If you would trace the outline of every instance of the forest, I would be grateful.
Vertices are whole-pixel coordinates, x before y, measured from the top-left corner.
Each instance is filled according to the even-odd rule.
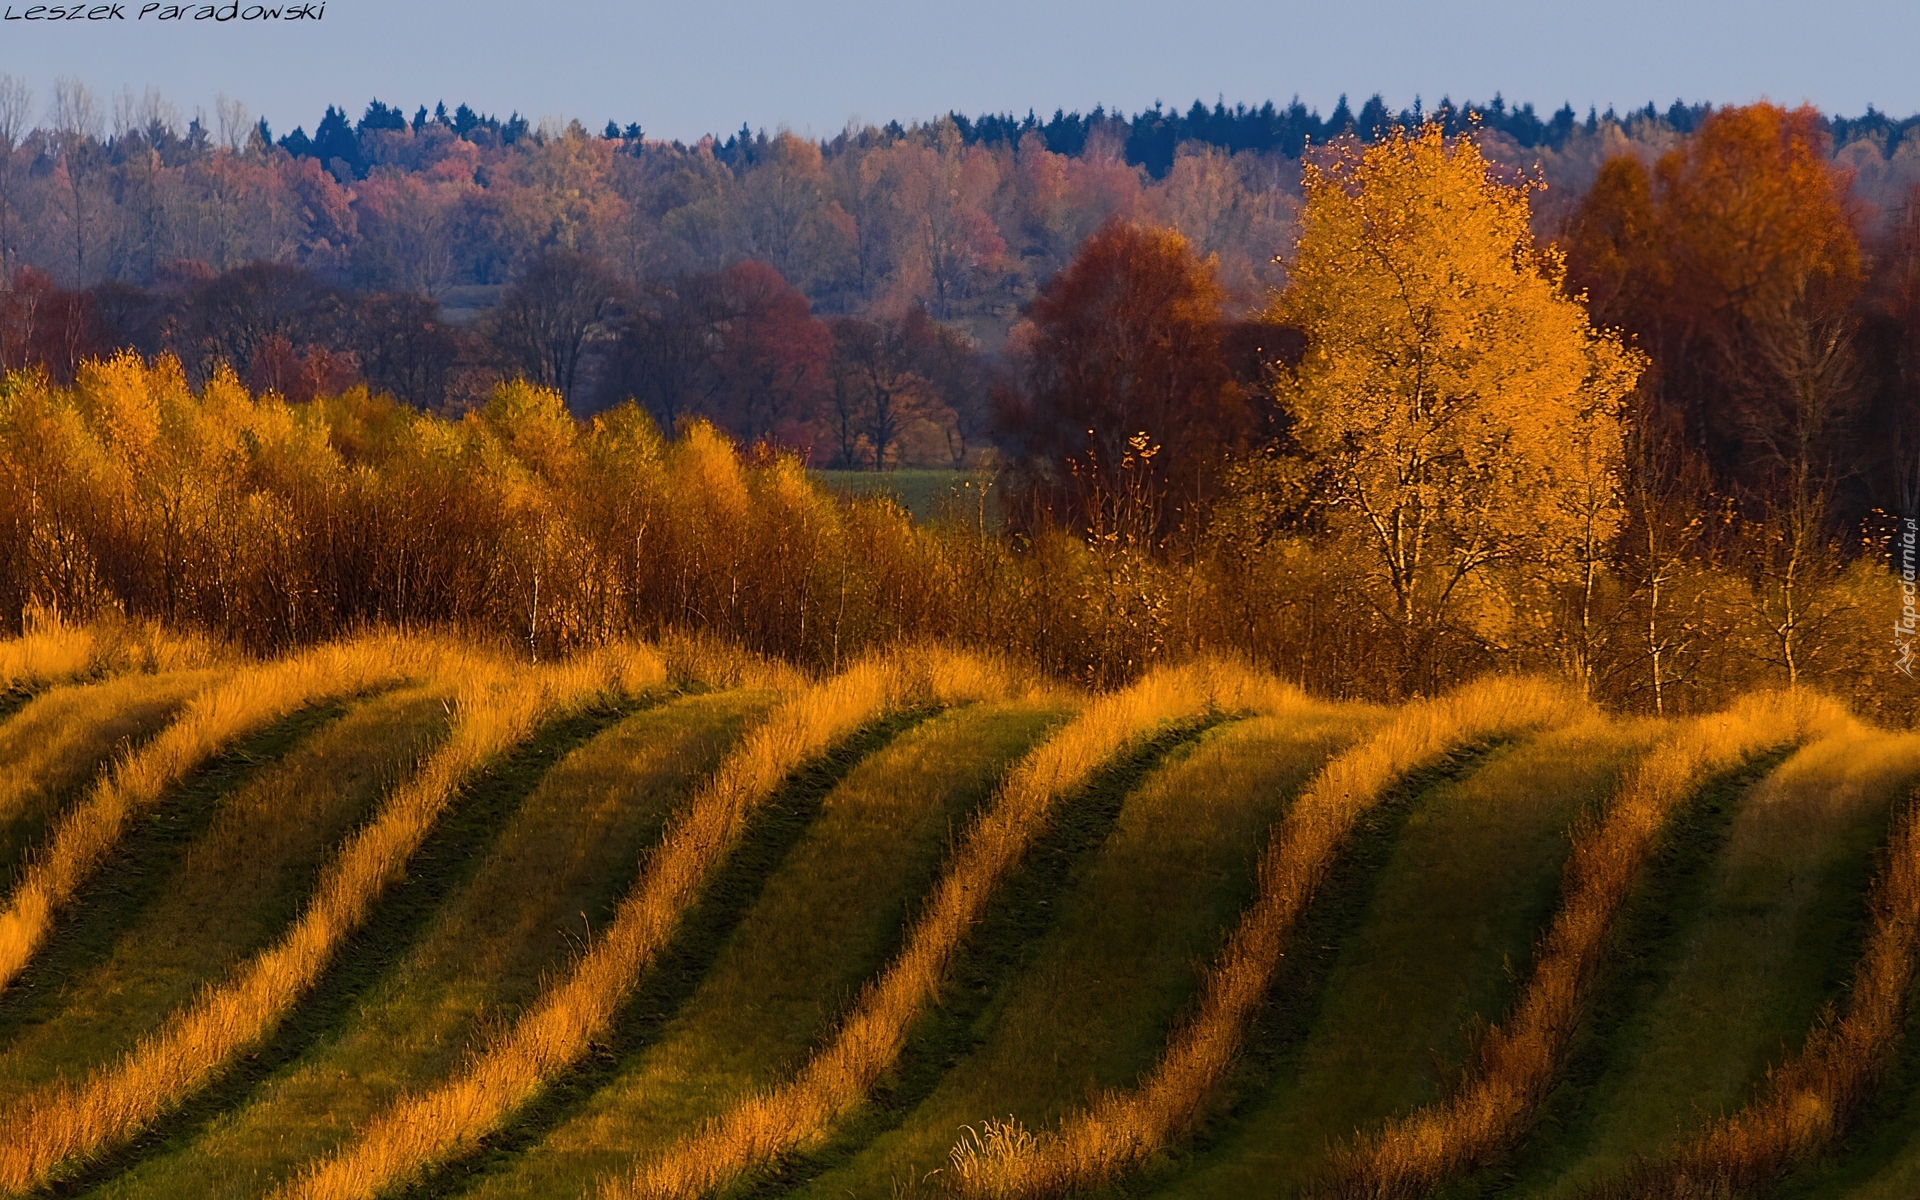
[[[0,81],[0,610],[16,631],[37,611],[90,619],[107,610],[217,630],[264,649],[380,623],[452,622],[524,645],[536,655],[618,635],[689,626],[825,666],[900,636],[943,636],[1032,658],[1048,672],[1110,684],[1202,648],[1241,652],[1305,685],[1342,697],[1417,695],[1495,669],[1552,670],[1599,699],[1650,712],[1710,705],[1766,681],[1855,692],[1870,710],[1916,702],[1899,669],[1898,521],[1911,515],[1920,381],[1920,123],[1767,106],[1537,115],[1493,103],[1391,113],[1377,99],[1326,120],[1296,105],[1050,119],[952,116],[808,141],[785,131],[696,144],[372,103],[358,124],[331,110],[279,139],[224,99],[214,128],[126,92],[104,129],[103,102],[63,81],[42,124],[18,81]],[[1383,322],[1384,281],[1343,267],[1341,244],[1374,241],[1405,266],[1443,265],[1506,296],[1489,314],[1436,292],[1430,320]],[[825,492],[803,469],[937,467],[955,473],[943,521]],[[1405,378],[1371,378],[1354,365],[1372,354],[1483,344],[1452,363],[1446,413]],[[1387,489],[1359,446],[1393,434],[1458,438],[1457,416],[1493,432],[1450,443]],[[1447,212],[1392,235],[1365,206],[1336,219],[1337,196],[1430,197]],[[1342,396],[1414,386],[1409,408],[1363,413]]]

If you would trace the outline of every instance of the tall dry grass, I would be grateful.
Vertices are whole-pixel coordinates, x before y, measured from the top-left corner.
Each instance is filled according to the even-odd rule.
[[[376,817],[350,839],[322,875],[302,916],[279,942],[239,969],[228,983],[207,990],[116,1063],[76,1083],[63,1081],[27,1096],[0,1117],[0,1186],[17,1193],[44,1181],[62,1161],[117,1143],[185,1100],[233,1055],[264,1038],[313,982],[424,840],[465,778],[531,734],[540,720],[615,691],[631,692],[657,685],[667,677],[664,664],[648,651],[608,650],[559,667],[524,669],[474,654],[444,655],[435,665],[443,678],[458,680],[455,719],[447,741],[389,795]]]
[[[283,661],[244,669],[192,699],[179,719],[140,750],[118,762],[100,778],[86,798],[56,822],[49,844],[21,872],[0,913],[0,992],[9,986],[47,937],[53,919],[121,837],[130,818],[160,801],[167,789],[236,740],[310,704],[427,673],[454,652],[438,642],[376,637],[322,647]]]
[[[1392,784],[1410,772],[1436,764],[1462,744],[1566,724],[1592,712],[1585,704],[1558,687],[1523,679],[1499,679],[1480,682],[1448,696],[1407,706],[1391,722],[1327,765],[1280,822],[1258,868],[1257,894],[1202,984],[1196,1005],[1173,1034],[1160,1061],[1135,1090],[1104,1095],[1048,1133],[1034,1134],[1013,1121],[991,1121],[953,1148],[948,1179],[953,1190],[971,1197],[1056,1196],[1100,1185],[1171,1142],[1186,1128],[1223,1078],[1272,979],[1289,938],[1359,817],[1383,798]]]
[[[901,1052],[910,1026],[935,996],[949,960],[1007,875],[1044,827],[1056,803],[1125,746],[1171,723],[1196,719],[1213,710],[1274,713],[1318,707],[1297,690],[1230,664],[1214,662],[1155,672],[1133,686],[1090,704],[1077,718],[1018,764],[965,836],[911,930],[901,955],[861,995],[835,1036],[790,1083],[742,1103],[626,1177],[608,1182],[601,1194],[607,1197],[690,1197],[712,1194],[752,1169],[771,1162],[820,1133],[859,1102]]]
[[[1597,1195],[1632,1200],[1703,1200],[1760,1194],[1807,1158],[1829,1147],[1844,1133],[1870,1099],[1902,1033],[1920,942],[1920,789],[1915,789],[1896,818],[1869,896],[1870,925],[1867,942],[1841,1012],[1818,1025],[1796,1056],[1771,1074],[1763,1094],[1749,1107],[1715,1121],[1703,1134],[1671,1156],[1636,1168],[1626,1179],[1595,1190]],[[1910,762],[1916,753],[1915,738],[1886,739],[1880,751],[1900,753]],[[1854,752],[1873,752],[1862,738]]]
[[[0,694],[13,689],[42,686],[85,677],[135,671],[180,671],[210,666],[224,658],[216,646],[200,636],[167,632],[150,623],[106,622],[70,624],[47,612],[31,611],[26,630],[21,637],[0,640]]]
[[[533,1095],[547,1079],[582,1056],[594,1036],[603,1031],[641,972],[663,948],[706,880],[742,835],[749,820],[790,772],[882,714],[911,707],[1006,698],[1028,687],[997,663],[928,647],[874,657],[782,703],[725,761],[673,819],[608,928],[598,934],[567,976],[550,987],[509,1031],[449,1080],[432,1090],[403,1100],[363,1129],[353,1142],[282,1189],[278,1195],[306,1198],[370,1196],[475,1143]]]
[[[1395,1121],[1335,1156],[1329,1190],[1341,1197],[1373,1200],[1425,1196],[1449,1177],[1487,1161],[1510,1143],[1552,1084],[1555,1068],[1577,1021],[1618,912],[1669,815],[1711,776],[1772,748],[1822,736],[1842,735],[1857,726],[1839,705],[1809,692],[1757,694],[1723,713],[1695,719],[1677,729],[1635,766],[1603,817],[1577,832],[1564,871],[1560,906],[1536,950],[1533,969],[1507,1019],[1483,1038],[1465,1085],[1445,1100]]]

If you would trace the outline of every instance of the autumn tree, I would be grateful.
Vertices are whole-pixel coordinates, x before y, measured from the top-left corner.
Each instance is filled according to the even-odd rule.
[[[1471,135],[1449,140],[1436,123],[1410,133],[1397,130],[1369,147],[1342,147],[1308,169],[1301,237],[1272,317],[1305,333],[1306,353],[1279,385],[1302,444],[1326,477],[1329,531],[1369,565],[1366,597],[1398,633],[1405,690],[1433,687],[1437,645],[1450,630],[1476,624],[1460,618],[1464,601],[1491,596],[1489,573],[1500,567],[1546,571],[1577,587],[1589,585],[1618,523],[1617,481],[1621,454],[1620,408],[1641,370],[1638,356],[1591,326],[1585,309],[1561,291],[1562,262],[1555,250],[1536,248],[1529,230],[1528,188],[1498,182]]]
[[[1810,629],[1839,615],[1830,586],[1842,564],[1836,534],[1849,521],[1835,509],[1836,491],[1849,461],[1861,397],[1855,306],[1864,277],[1847,178],[1833,166],[1818,112],[1763,104],[1716,110],[1688,140],[1665,153],[1650,173],[1631,156],[1610,160],[1568,225],[1573,281],[1594,295],[1599,312],[1637,336],[1652,358],[1644,436],[1671,441],[1657,456],[1678,468],[1696,456],[1704,461],[1706,488],[1732,499],[1738,511],[1732,533],[1754,583],[1753,612],[1789,685],[1800,681]]]
[[[784,427],[793,427],[813,417],[813,407],[825,383],[832,339],[827,326],[812,316],[808,300],[770,265],[748,260],[724,271],[716,290],[723,308],[715,314],[719,338],[716,365],[726,425],[745,443],[775,438]]]
[[[380,293],[367,298],[356,311],[353,342],[361,370],[370,386],[417,407],[429,409],[441,407],[448,398],[450,377],[467,348],[464,333],[442,320],[439,305],[427,296],[405,293]]]
[[[1247,398],[1230,373],[1222,349],[1224,293],[1214,278],[1213,263],[1196,258],[1185,239],[1175,231],[1112,221],[1097,231],[1027,309],[1028,324],[1015,333],[1025,375],[1022,394],[1002,397],[1001,430],[1032,459],[1065,473],[1071,462],[1082,478],[1110,488],[1135,436],[1143,434],[1160,450],[1153,461],[1162,481],[1190,501],[1201,496],[1224,451],[1246,432]]]
[[[938,400],[914,359],[913,330],[902,320],[869,321],[855,318],[839,318],[831,322],[832,342],[826,419],[836,465],[850,469],[869,464],[875,471],[893,465],[901,437],[911,423],[928,415]]]
[[[506,367],[534,383],[555,390],[571,405],[589,341],[601,332],[621,289],[603,264],[571,251],[548,250],[531,261],[489,317],[491,333]]]

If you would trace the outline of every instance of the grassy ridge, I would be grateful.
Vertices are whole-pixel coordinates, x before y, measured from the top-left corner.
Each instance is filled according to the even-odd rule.
[[[927,888],[950,834],[984,799],[1007,766],[1065,715],[1054,705],[1021,703],[961,709],[929,722],[863,762],[825,799],[824,809],[770,880],[699,988],[648,1047],[585,1103],[578,1114],[474,1192],[489,1197],[574,1195],[638,1155],[657,1151],[752,1088],[768,1086],[796,1067],[862,982],[881,967],[895,947],[913,900]]]
[[[1866,905],[1891,802],[1920,774],[1913,738],[1862,727],[1815,693],[1759,697],[1691,723],[1609,721],[1583,708],[1475,734],[1369,783],[1332,770],[1432,706],[1373,712],[1274,695],[1264,706],[1205,699],[1214,664],[1183,668],[1179,710],[1121,736],[1101,713],[1121,694],[1075,702],[931,647],[900,651],[819,685],[759,678],[748,690],[651,701],[670,666],[640,647],[532,669],[447,647],[404,654],[445,663],[398,691],[376,652],[345,665],[360,685],[311,682],[305,707],[216,717],[232,730],[145,780],[36,936],[46,938],[0,996],[0,1159],[41,1164],[8,1173],[0,1188],[126,1196],[772,1196],[1127,1196],[1227,1200],[1245,1195],[1640,1197],[1709,1160],[1685,1157],[1752,1113],[1779,1112],[1773,1175],[1825,1153],[1777,1191],[1789,1200],[1896,1200],[1920,1193],[1920,1012],[1884,1011],[1860,1085],[1827,1108],[1783,1062],[1815,1061],[1821,1012],[1905,993],[1907,976],[1848,995],[1888,909]],[[121,745],[157,746],[190,695],[265,666],[52,682],[0,725],[0,854],[74,821],[81,787]],[[1156,1109],[1149,1099],[1272,883],[1267,868],[1316,803],[1356,810],[1292,921],[1254,940],[1281,955],[1251,991],[1212,1074]],[[360,872],[366,898],[240,1026],[217,1014],[305,926],[313,898],[409,788],[438,805],[400,857]],[[1036,796],[1003,867],[967,873],[954,866],[1024,775]],[[1554,936],[1603,872],[1616,827],[1623,862],[1578,970]],[[966,1151],[1017,1167],[1063,1146],[1081,1166],[999,1191]],[[664,856],[693,884],[679,910],[633,907]],[[911,952],[953,889],[966,898],[939,955]],[[1523,1079],[1493,1050],[1509,1025],[1544,1047]],[[616,942],[631,970],[566,1004]],[[1105,738],[1064,766],[1043,752],[1084,726]],[[473,1120],[459,1109],[473,1079],[489,1087]],[[681,820],[698,798],[732,822]]]
[[[101,1190],[107,1196],[255,1196],[346,1136],[354,1120],[369,1115],[399,1092],[443,1075],[506,1012],[527,1001],[584,936],[583,918],[601,920],[619,891],[620,873],[655,835],[687,785],[710,767],[769,702],[763,694],[739,693],[685,699],[637,713],[608,728],[604,718],[582,727],[592,740],[573,739],[557,762],[545,755],[515,804],[465,833],[466,853],[442,864],[415,863],[416,872],[455,872],[427,897],[394,896],[419,935],[396,943],[391,930],[369,931],[383,951],[377,961],[348,966],[367,974],[310,1048],[242,1105],[219,1115]]]
[[[1435,1099],[1466,1061],[1468,1032],[1497,1018],[1511,998],[1514,973],[1524,971],[1536,934],[1552,913],[1572,821],[1604,801],[1647,734],[1589,723],[1496,750],[1461,778],[1442,782],[1417,796],[1376,877],[1358,925],[1338,943],[1311,1023],[1297,1047],[1284,1052],[1270,1090],[1214,1135],[1212,1146],[1155,1194],[1227,1199],[1306,1186],[1325,1168],[1327,1147]]]
[[[0,997],[0,1043],[8,1046],[62,1012],[80,984],[112,958],[125,930],[166,899],[165,890],[190,851],[233,794],[242,791],[344,715],[344,705],[330,704],[302,710],[241,739],[169,790],[163,805],[142,815],[53,926],[57,935]],[[6,1090],[10,1096],[20,1090],[17,1085]]]
[[[16,693],[21,704],[0,725],[0,887],[9,886],[15,867],[30,847],[42,841],[53,821],[116,753],[153,735],[196,692],[219,677],[214,670],[194,670],[155,675],[125,676],[103,682],[55,688],[39,694]]]
[[[1672,1149],[1675,1139],[1697,1132],[1704,1118],[1737,1109],[1802,1042],[1825,1003],[1843,989],[1862,942],[1874,847],[1884,838],[1891,804],[1912,770],[1851,775],[1856,746],[1833,738],[1797,752],[1756,787],[1737,808],[1725,847],[1714,863],[1706,907],[1684,934],[1685,956],[1663,994],[1644,1010],[1634,1038],[1636,1059],[1622,1072],[1617,1100],[1598,1120],[1587,1160],[1567,1172],[1554,1194],[1570,1195],[1576,1183],[1640,1157]]]
[[[1675,903],[1668,907],[1674,956],[1658,985],[1644,989],[1615,1035],[1612,1065],[1594,1082],[1583,1106],[1586,1126],[1575,1153],[1541,1155],[1547,1170],[1517,1187],[1522,1194],[1569,1196],[1643,1158],[1668,1150],[1712,1116],[1738,1107],[1805,1036],[1823,1004],[1843,986],[1860,946],[1873,848],[1885,834],[1889,807],[1901,780],[1891,777],[1849,778],[1846,769],[1853,748],[1836,740],[1804,748],[1742,794],[1725,792],[1707,799],[1690,830],[1675,831],[1697,847],[1674,846],[1666,863]],[[1697,860],[1698,849],[1717,850],[1707,862]]]
[[[219,797],[208,824],[160,878],[153,902],[118,926],[112,949],[101,962],[32,997],[45,1018],[19,1029],[0,1061],[0,1105],[57,1076],[75,1078],[125,1052],[203,986],[221,979],[233,965],[260,948],[292,921],[328,851],[372,809],[394,774],[404,773],[424,747],[445,734],[444,693],[434,689],[410,689],[361,703],[302,741],[280,760]]]
[[[839,1162],[797,1193],[809,1197],[932,1193],[927,1174],[941,1167],[960,1128],[994,1114],[1048,1121],[1085,1100],[1089,1088],[1124,1085],[1153,1062],[1168,1023],[1193,992],[1204,957],[1217,945],[1221,928],[1247,900],[1258,839],[1310,774],[1353,732],[1349,724],[1289,716],[1222,725],[1175,749],[1146,780],[1110,779],[1081,802],[1110,807],[1111,828],[1074,860],[1061,861],[1055,886],[1024,897],[1017,881],[1010,883],[1000,919],[1030,923],[1031,932],[1002,983],[982,978],[974,997],[943,998],[943,1012],[928,1021],[917,1066],[935,1072],[923,1098],[855,1154],[859,1129],[844,1140]],[[941,1039],[938,1028],[962,1013],[970,1019]],[[926,1052],[943,1041],[949,1054],[939,1059]],[[965,970],[957,973],[956,988],[970,986]],[[992,920],[980,936],[993,937]]]

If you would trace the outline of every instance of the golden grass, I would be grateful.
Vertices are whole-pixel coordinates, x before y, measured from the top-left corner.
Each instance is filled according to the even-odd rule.
[[[135,671],[179,671],[212,665],[223,657],[211,643],[197,636],[165,633],[154,625],[104,621],[90,625],[71,625],[44,614],[32,614],[26,633],[19,638],[0,640],[0,693],[16,687],[42,686],[88,676]]]
[[[1446,697],[1407,705],[1391,722],[1325,766],[1280,822],[1258,868],[1257,893],[1203,982],[1195,1009],[1174,1031],[1162,1059],[1134,1091],[1110,1093],[1063,1121],[1058,1130],[1036,1135],[1012,1121],[990,1121],[952,1149],[949,1187],[964,1196],[1055,1196],[1100,1185],[1168,1144],[1187,1127],[1224,1076],[1267,989],[1293,931],[1357,820],[1405,774],[1437,763],[1463,743],[1566,724],[1592,711],[1561,688],[1527,680],[1485,680]]]
[[[1026,688],[997,663],[928,647],[868,659],[781,704],[727,759],[670,823],[608,929],[600,932],[566,977],[547,989],[513,1028],[442,1086],[403,1100],[371,1123],[344,1150],[322,1161],[276,1194],[306,1198],[369,1196],[476,1142],[534,1094],[546,1079],[578,1059],[608,1022],[644,967],[662,950],[709,874],[739,839],[751,817],[790,772],[885,712],[917,706],[1006,698]]]
[[[93,1072],[81,1083],[58,1082],[22,1099],[0,1118],[0,1186],[19,1193],[42,1181],[63,1161],[116,1143],[182,1102],[234,1054],[265,1037],[315,980],[347,935],[363,921],[386,886],[399,875],[465,778],[531,733],[540,719],[614,691],[637,691],[665,680],[665,666],[649,652],[618,649],[546,669],[517,669],[477,655],[447,655],[436,665],[443,676],[458,681],[455,719],[446,743],[390,794],[376,818],[352,837],[322,875],[303,915],[278,943],[239,969],[227,984],[209,989],[113,1066]],[[379,646],[348,646],[348,662],[319,677],[335,683]]]
[[[197,694],[223,677],[215,670],[193,670],[128,676],[53,689],[37,696],[0,725],[0,878],[5,878],[28,846],[39,841],[54,817],[81,792],[97,773],[130,743],[163,727]]]
[[[379,637],[323,647],[281,662],[247,668],[194,698],[176,723],[102,776],[85,800],[57,821],[48,846],[21,871],[0,915],[0,992],[10,985],[44,941],[56,915],[117,842],[131,817],[158,802],[169,788],[236,739],[315,702],[423,674],[453,653],[437,643]]]
[[[1446,1179],[1489,1158],[1510,1143],[1549,1088],[1611,934],[1615,918],[1669,814],[1711,776],[1768,749],[1818,736],[1843,735],[1858,727],[1836,704],[1810,693],[1761,693],[1726,712],[1696,719],[1675,730],[1633,768],[1605,815],[1593,826],[1578,831],[1564,871],[1561,904],[1537,948],[1532,972],[1509,1016],[1480,1042],[1473,1070],[1460,1090],[1444,1101],[1395,1121],[1335,1156],[1331,1190],[1341,1197],[1391,1198],[1425,1196]]]
[[[1122,692],[1099,699],[1014,768],[989,807],[970,828],[910,932],[901,955],[862,994],[836,1035],[789,1084],[745,1101],[659,1157],[602,1187],[605,1198],[705,1196],[817,1136],[858,1103],[902,1051],[910,1025],[935,995],[948,962],[999,886],[1044,826],[1055,804],[1125,746],[1171,723],[1198,718],[1211,711],[1281,712],[1319,707],[1298,691],[1228,663],[1206,663],[1157,672]]]
[[[1759,1194],[1801,1162],[1833,1144],[1868,1102],[1901,1034],[1920,943],[1920,792],[1917,788],[1897,816],[1869,897],[1870,929],[1843,1011],[1817,1025],[1796,1057],[1771,1074],[1763,1095],[1743,1110],[1716,1120],[1705,1132],[1675,1154],[1633,1170],[1625,1181],[1597,1190],[1596,1194],[1657,1200],[1728,1198]],[[1852,738],[1844,748],[1855,770],[1896,759],[1909,772],[1920,753],[1920,737]]]

